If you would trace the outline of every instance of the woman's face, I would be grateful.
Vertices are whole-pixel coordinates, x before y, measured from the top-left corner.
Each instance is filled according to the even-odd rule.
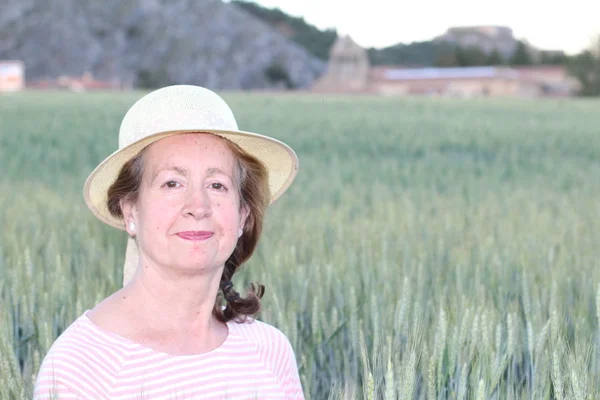
[[[143,162],[144,166],[143,177],[137,203],[122,205],[127,229],[137,237],[141,259],[156,266],[191,274],[212,272],[222,267],[235,248],[238,238],[238,230],[243,227],[247,214],[246,209],[241,211],[235,172],[236,162],[233,154],[221,138],[208,134],[181,134],[167,137],[150,145],[144,155]],[[130,231],[129,221],[135,222],[135,232]]]

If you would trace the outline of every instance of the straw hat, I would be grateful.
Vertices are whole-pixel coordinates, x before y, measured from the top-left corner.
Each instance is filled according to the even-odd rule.
[[[263,163],[267,169],[271,203],[281,196],[294,180],[298,167],[298,159],[294,151],[287,145],[273,138],[239,130],[234,115],[225,101],[215,93],[203,87],[188,85],[175,85],[162,88],[145,95],[128,110],[121,124],[119,134],[119,148],[98,165],[86,180],[83,193],[85,202],[95,216],[103,222],[118,229],[125,230],[124,222],[110,214],[107,207],[107,190],[116,179],[123,165],[151,143],[174,134],[197,132],[211,133],[230,140]],[[128,282],[137,267],[139,257],[136,244],[130,238],[127,247],[124,280],[124,284]]]

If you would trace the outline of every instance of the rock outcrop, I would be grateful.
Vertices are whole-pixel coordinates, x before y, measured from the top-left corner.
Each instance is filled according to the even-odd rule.
[[[58,1],[37,0],[5,0],[0,15],[0,59],[18,59],[25,63],[27,81],[91,74],[97,79],[111,82],[119,86],[139,86],[152,87],[176,83],[201,85],[214,89],[264,89],[284,85],[290,87],[308,87],[325,71],[325,64],[266,24],[234,5],[215,0],[65,0]]]

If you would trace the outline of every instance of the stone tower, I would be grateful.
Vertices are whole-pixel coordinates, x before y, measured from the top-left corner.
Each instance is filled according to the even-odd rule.
[[[354,42],[349,36],[343,36],[338,38],[336,42],[331,47],[327,71],[316,83],[312,89],[316,91],[331,91],[336,92],[357,91],[361,91],[365,89],[368,83],[370,66],[367,51]]]

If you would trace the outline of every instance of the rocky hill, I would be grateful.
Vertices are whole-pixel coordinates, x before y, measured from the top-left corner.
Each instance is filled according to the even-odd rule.
[[[450,28],[443,34],[433,39],[433,43],[448,43],[466,49],[478,49],[488,56],[495,52],[504,62],[514,63],[527,58],[530,63],[557,64],[565,63],[566,57],[564,52],[559,50],[545,50],[539,49],[524,40],[515,37],[511,28],[506,26],[470,26],[465,27],[454,27]],[[524,52],[528,54],[521,54]]]
[[[442,35],[435,38],[434,42],[449,42],[466,48],[471,47],[475,47],[481,49],[485,54],[490,54],[496,50],[504,59],[508,59],[512,56],[516,49],[518,42],[514,36],[511,28],[502,26],[475,26],[473,27],[456,27],[450,28]]]
[[[90,72],[95,78],[113,82],[120,85],[153,87],[176,83],[200,84],[213,89],[252,89],[279,86],[307,87],[326,69],[324,62],[268,25],[235,5],[216,0],[65,0],[58,1],[37,0],[4,0],[0,14],[0,59],[18,59],[25,62],[27,80],[64,76],[79,76]]]

